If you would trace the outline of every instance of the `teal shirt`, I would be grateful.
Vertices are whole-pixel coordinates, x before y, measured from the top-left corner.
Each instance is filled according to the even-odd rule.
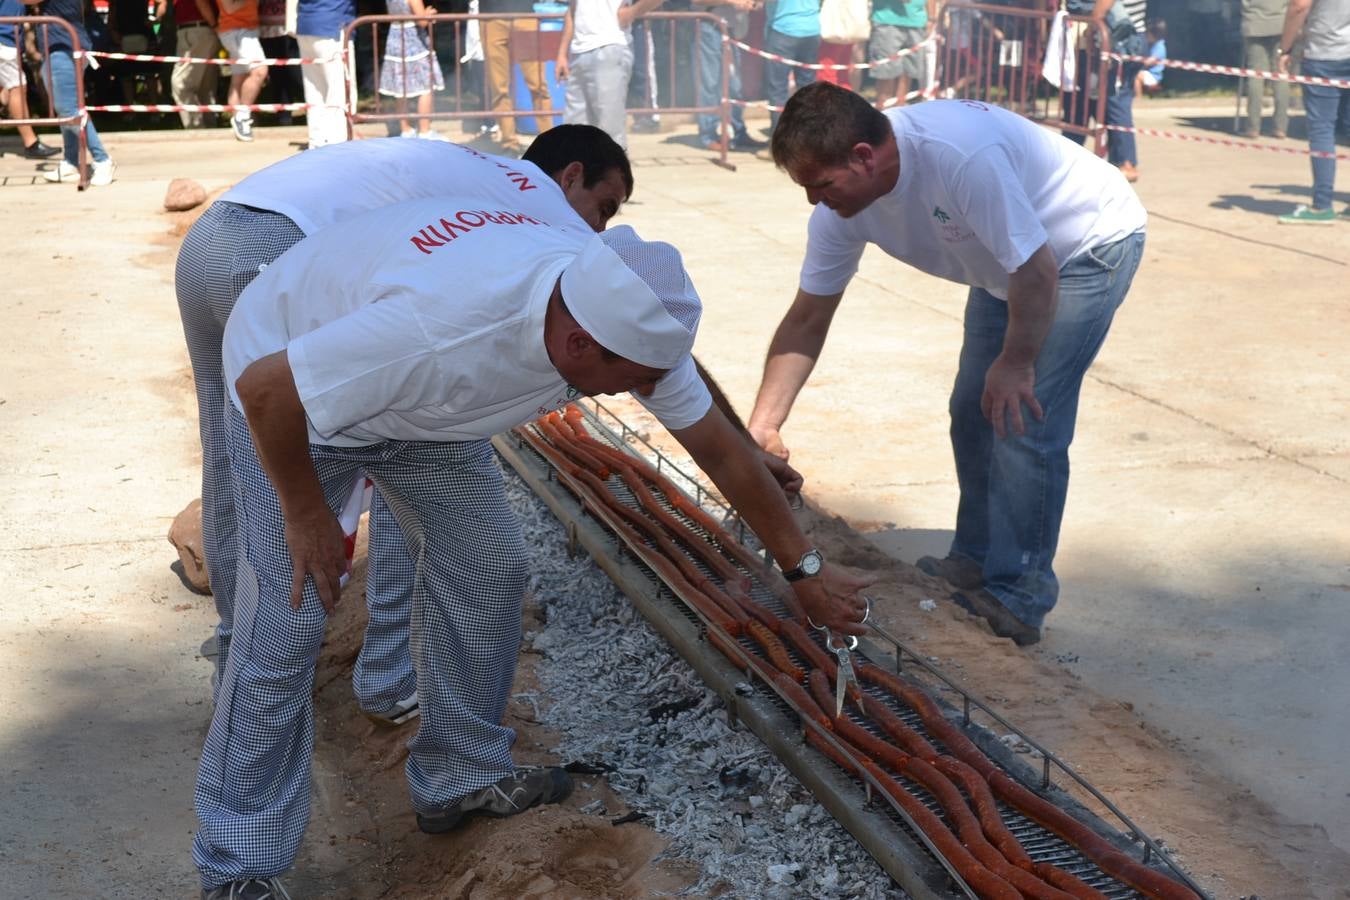
[[[820,34],[819,0],[777,0],[767,21],[768,27],[790,37],[798,38],[816,36]]]
[[[871,20],[874,24],[911,28],[924,28],[929,24],[925,0],[873,0]]]

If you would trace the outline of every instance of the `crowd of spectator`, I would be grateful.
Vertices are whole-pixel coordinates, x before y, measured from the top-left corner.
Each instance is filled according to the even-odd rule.
[[[555,120],[598,125],[625,147],[631,115],[633,130],[658,130],[661,106],[699,107],[697,140],[704,149],[767,153],[765,140],[790,92],[819,78],[862,92],[882,108],[913,101],[939,82],[947,96],[979,93],[988,53],[1004,54],[1003,43],[1017,43],[1018,63],[1036,67],[1050,36],[1048,18],[1010,42],[1002,29],[1010,19],[930,0],[871,0],[867,39],[838,44],[822,33],[822,6],[851,0],[669,0],[574,0],[541,4],[532,0],[449,0],[438,8],[423,0],[0,0],[0,15],[49,14],[70,22],[81,44],[94,49],[236,59],[230,66],[114,61],[83,73],[89,104],[171,102],[176,105],[294,103],[304,98],[309,147],[347,139],[345,79],[355,77],[359,109],[388,115],[391,135],[445,141],[433,118],[453,102],[483,114],[463,124],[504,156],[520,155],[519,131],[547,127],[549,120],[518,119],[513,109],[562,111]],[[1109,159],[1133,182],[1140,174],[1133,124],[1133,100],[1161,89],[1165,71],[1167,22],[1148,13],[1149,0],[1001,0],[1001,5],[1102,18],[1117,49],[1159,61],[1112,63],[1101,86],[1093,69],[1097,48],[1093,28],[1066,29],[1066,69],[1088,74],[1058,84],[1066,136],[1082,142],[1099,109],[1098,94],[1104,91]],[[74,66],[67,32],[0,27],[0,105],[10,118],[22,118],[28,108],[74,110]],[[1287,0],[1242,0],[1243,64],[1258,70],[1276,69]],[[434,23],[405,20],[357,30],[348,73],[340,56],[342,32],[357,16],[384,13],[401,17],[470,12],[488,19]],[[187,108],[175,113],[185,129],[229,125],[238,141],[253,140],[254,112],[246,108],[221,117]],[[1249,138],[1260,134],[1265,83],[1255,76],[1244,81],[1248,112],[1239,132]],[[109,182],[115,171],[91,123],[86,133],[97,185]],[[65,128],[62,161],[44,174],[52,181],[74,178],[77,131]],[[767,100],[770,129],[756,136],[747,131],[743,109],[745,100]],[[1284,138],[1288,130],[1289,84],[1277,81],[1271,135]],[[745,67],[746,55],[733,45],[725,74],[723,33],[761,48],[768,56]],[[25,156],[38,159],[58,153],[26,126],[19,129]],[[719,20],[640,19],[656,10],[709,12]],[[920,43],[941,29],[945,45],[897,58],[897,53]],[[801,63],[865,61],[870,65],[840,72],[808,67]],[[724,79],[733,105],[725,136],[719,111]],[[31,63],[26,98],[14,75],[26,55]],[[44,72],[51,72],[54,105],[42,97]],[[302,66],[268,65],[270,58],[308,59]],[[265,120],[289,125],[294,115],[282,110]],[[456,101],[436,100],[451,85]]]

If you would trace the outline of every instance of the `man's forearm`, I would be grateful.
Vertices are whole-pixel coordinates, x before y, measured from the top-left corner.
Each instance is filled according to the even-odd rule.
[[[737,437],[731,427],[714,412],[693,428],[675,434],[704,472],[755,533],[782,569],[792,568],[810,544],[793,519],[786,497],[749,443]]]
[[[1312,0],[1291,0],[1286,12],[1284,25],[1279,45],[1279,49],[1286,51],[1291,50],[1302,30],[1312,6]]]
[[[748,438],[746,427],[717,383],[696,357],[693,360],[697,373],[709,391],[714,405],[727,419],[731,425]]]
[[[819,357],[834,313],[843,294],[821,297],[799,291],[794,303],[774,334],[767,354],[763,378],[750,419],[750,427],[782,428],[799,392],[805,384]]]
[[[285,353],[281,351],[259,360],[248,367],[235,383],[259,459],[277,493],[284,517],[291,520],[328,507],[310,455],[307,421]]]
[[[1021,366],[1033,365],[1053,322],[1057,301],[1058,273],[1048,246],[1043,246],[1020,268],[1010,276],[1008,291],[1008,322],[1003,347],[1003,356],[1006,363]]]

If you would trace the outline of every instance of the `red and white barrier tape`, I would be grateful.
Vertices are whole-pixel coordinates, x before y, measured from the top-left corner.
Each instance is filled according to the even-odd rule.
[[[768,52],[744,42],[724,35],[724,40],[731,43],[742,50],[767,60],[783,63],[793,67],[819,71],[842,71],[865,70],[897,60],[917,52],[931,45],[936,45],[938,39],[936,35],[926,38],[915,46],[903,49],[886,58],[869,62],[844,64],[832,63],[807,63]]]
[[[1104,57],[1117,61],[1137,62],[1150,67],[1160,64],[1165,67],[1211,74],[1220,74],[1267,79],[1340,88],[1350,88],[1350,80],[1297,75],[1227,66],[1113,53],[1103,53]]]
[[[1341,154],[1318,151],[1297,147],[1287,147],[1249,141],[1185,134],[1156,129],[1105,125],[1107,130],[1225,146],[1329,159],[1350,160],[1350,154]]]
[[[304,110],[319,107],[304,103],[269,103],[248,105],[242,104],[129,104],[90,106],[85,107],[86,112],[127,112],[144,113],[201,112],[235,112],[240,111],[275,112]],[[345,109],[341,105],[330,108]]]
[[[116,60],[146,62],[177,63],[181,62],[222,66],[252,64],[265,64],[269,66],[297,66],[339,61],[339,58],[325,59],[275,58],[253,59],[203,58],[176,56],[120,53],[88,50],[75,54],[82,57]]]

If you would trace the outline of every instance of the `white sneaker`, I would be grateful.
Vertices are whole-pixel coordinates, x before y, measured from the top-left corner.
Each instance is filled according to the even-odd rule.
[[[92,165],[91,177],[89,183],[92,186],[105,186],[111,184],[115,177],[116,168],[114,162],[109,158],[101,162],[95,161]]]
[[[401,130],[400,137],[406,139],[413,139],[417,137],[417,132],[413,129],[410,128],[402,131]]]
[[[77,181],[79,177],[79,171],[78,167],[62,160],[54,167],[43,172],[44,179],[50,182],[57,183]]]
[[[443,142],[447,142],[450,140],[440,133],[434,130],[430,130],[425,132],[418,132],[416,136],[420,139]]]

